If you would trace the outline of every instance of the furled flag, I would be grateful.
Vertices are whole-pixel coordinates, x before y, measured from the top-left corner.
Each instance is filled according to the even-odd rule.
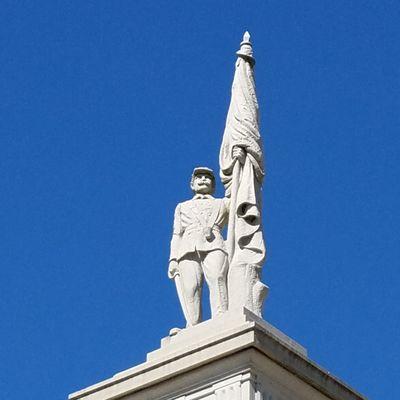
[[[264,167],[262,146],[259,128],[259,115],[258,104],[256,95],[253,69],[255,62],[250,41],[250,35],[246,31],[241,44],[236,63],[230,104],[220,152],[220,175],[226,191],[226,196],[230,198],[230,209],[227,239],[227,244],[229,261],[228,284],[229,308],[239,308],[244,306],[261,316],[261,308],[268,289],[260,280],[261,268],[264,262],[266,254],[261,222],[261,198],[260,191],[265,172]],[[243,165],[232,156],[235,145],[245,150],[246,157]]]

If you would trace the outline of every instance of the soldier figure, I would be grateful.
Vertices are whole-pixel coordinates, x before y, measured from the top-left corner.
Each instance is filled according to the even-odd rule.
[[[204,277],[208,285],[210,294],[210,301],[212,317],[219,315],[226,311],[228,307],[227,283],[228,259],[225,244],[221,231],[228,221],[229,205],[229,198],[217,199],[212,196],[215,188],[215,178],[212,170],[205,167],[194,168],[191,181],[191,188],[195,194],[192,199],[179,204],[175,211],[173,233],[169,263],[168,276],[175,281],[179,298],[188,326],[192,326],[201,322],[201,294]],[[245,157],[245,151],[239,147],[235,147],[233,154],[242,163]]]
[[[224,240],[221,234],[221,230],[227,222],[228,208],[225,199],[216,199],[212,196],[215,186],[215,178],[212,170],[204,167],[194,169],[191,182],[191,187],[195,194],[193,199],[178,204],[175,211],[174,224],[168,275],[175,280],[180,301],[188,326],[192,326],[201,322],[201,294],[204,275],[209,287],[210,295],[211,311],[213,317],[226,311],[228,302],[226,277],[228,266]]]

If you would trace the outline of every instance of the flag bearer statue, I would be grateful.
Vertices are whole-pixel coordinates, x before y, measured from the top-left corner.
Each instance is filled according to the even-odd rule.
[[[215,185],[215,176],[211,169],[204,167],[194,168],[190,185],[194,193],[193,198],[180,204],[176,207],[168,273],[169,277],[175,281],[179,298],[188,326],[193,326],[201,322],[201,294],[204,278],[209,286],[212,319],[228,310],[239,310],[244,307],[260,316],[263,302],[269,288],[261,282],[261,269],[266,255],[261,222],[261,186],[265,172],[264,168],[263,155],[258,119],[258,105],[255,90],[253,70],[255,62],[249,35],[246,31],[237,54],[231,99],[220,152],[220,175],[225,188],[225,198],[219,199],[213,197]],[[228,224],[226,242],[222,236],[221,230]]]

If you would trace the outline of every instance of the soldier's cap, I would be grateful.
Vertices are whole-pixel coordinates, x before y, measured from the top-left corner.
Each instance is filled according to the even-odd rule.
[[[192,178],[193,178],[197,175],[202,174],[206,174],[210,176],[214,179],[215,179],[214,173],[213,170],[207,167],[195,167],[192,174]]]

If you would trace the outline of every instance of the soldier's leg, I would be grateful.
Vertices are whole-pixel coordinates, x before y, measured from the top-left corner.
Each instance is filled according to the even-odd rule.
[[[187,322],[187,326],[192,326],[201,322],[202,313],[201,304],[201,295],[203,279],[203,275],[199,259],[196,254],[189,254],[185,256],[185,258],[180,260],[179,265],[179,271],[181,279],[182,289],[184,301],[185,304],[182,304],[182,308],[186,307]]]
[[[207,283],[209,287],[210,297],[210,301],[212,317],[221,314],[227,310],[228,306],[227,279],[228,262],[226,254],[220,250],[215,250],[207,253],[202,253],[202,266]]]

